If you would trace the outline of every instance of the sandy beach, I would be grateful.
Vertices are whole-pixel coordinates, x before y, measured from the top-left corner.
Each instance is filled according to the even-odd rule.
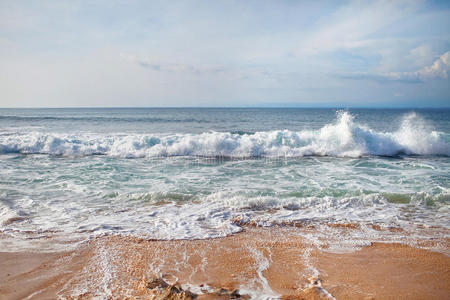
[[[450,258],[442,253],[395,243],[374,243],[361,249],[344,253],[334,253],[318,247],[302,237],[298,233],[308,229],[292,227],[276,227],[266,228],[246,226],[243,232],[223,238],[199,240],[160,241],[121,236],[106,236],[97,238],[83,244],[74,251],[55,253],[34,253],[30,252],[0,253],[0,299],[90,299],[98,296],[114,299],[132,298],[147,299],[207,299],[260,298],[267,297],[287,299],[410,299],[447,299],[450,294]],[[345,230],[356,230],[350,227]]]

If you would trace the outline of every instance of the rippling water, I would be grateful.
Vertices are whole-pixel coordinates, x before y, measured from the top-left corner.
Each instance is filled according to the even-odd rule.
[[[286,222],[320,223],[327,222],[352,222],[409,228],[421,236],[437,234],[431,229],[440,228],[446,235],[450,225],[450,110],[356,110],[338,111],[331,109],[131,109],[0,109],[0,222],[2,232],[14,240],[2,240],[0,245],[5,249],[38,243],[50,234],[70,239],[83,239],[105,233],[123,233],[165,239],[221,237],[241,229],[235,222],[255,221],[264,226]]]

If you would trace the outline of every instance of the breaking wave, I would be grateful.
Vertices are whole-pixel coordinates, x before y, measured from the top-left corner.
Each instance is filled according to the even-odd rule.
[[[349,112],[342,111],[337,114],[336,121],[315,131],[309,130],[298,131],[278,130],[251,133],[241,132],[208,132],[200,134],[142,135],[135,134],[131,135],[120,134],[105,136],[84,134],[76,135],[52,134],[39,132],[6,134],[0,135],[0,153],[48,154],[52,155],[75,156],[104,155],[130,158],[149,157],[194,156],[242,158],[261,157],[291,157],[314,156],[357,157],[368,155],[385,156],[410,155],[437,155],[450,156],[450,140],[447,134],[437,132],[418,115],[413,113],[404,116],[398,130],[391,132],[377,132],[365,125],[357,123]]]

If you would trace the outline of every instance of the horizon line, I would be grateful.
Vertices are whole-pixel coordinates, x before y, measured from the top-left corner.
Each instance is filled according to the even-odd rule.
[[[318,109],[434,109],[450,109],[450,106],[444,106],[440,107],[436,106],[40,106],[25,106],[23,107],[0,107],[0,109],[130,109],[137,108],[160,109],[247,109],[285,109],[289,108]]]

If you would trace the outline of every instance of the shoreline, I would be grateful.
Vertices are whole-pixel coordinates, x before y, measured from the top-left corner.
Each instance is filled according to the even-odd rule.
[[[128,298],[156,299],[171,289],[179,299],[188,299],[194,295],[199,299],[229,299],[238,295],[256,298],[267,297],[289,299],[380,299],[398,298],[419,299],[442,299],[450,295],[450,257],[444,254],[397,243],[384,243],[376,242],[352,252],[341,253],[331,252],[300,235],[311,228],[285,227],[262,227],[244,226],[243,231],[226,237],[203,240],[147,240],[137,237],[114,235],[99,237],[82,244],[75,251],[51,253],[0,252],[0,293],[6,299],[45,299],[58,297],[68,299],[89,299],[96,296]],[[351,226],[339,225],[342,230],[358,230]],[[441,241],[448,250],[448,238]]]

